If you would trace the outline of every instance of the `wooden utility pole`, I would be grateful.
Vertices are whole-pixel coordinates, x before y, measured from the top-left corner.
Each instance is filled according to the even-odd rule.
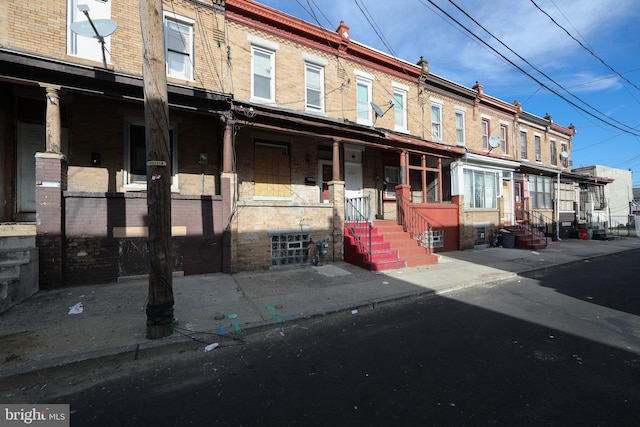
[[[150,262],[148,300],[146,309],[147,319],[147,338],[156,339],[171,335],[173,331],[173,308],[171,230],[171,162],[167,84],[165,62],[162,0],[140,0],[140,18],[143,46],[143,68],[145,127],[147,170],[148,242]]]

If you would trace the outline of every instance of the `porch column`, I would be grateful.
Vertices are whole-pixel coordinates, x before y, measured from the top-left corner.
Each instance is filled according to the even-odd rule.
[[[237,176],[234,169],[233,160],[233,128],[234,124],[229,113],[221,116],[221,121],[224,127],[223,137],[222,170],[220,177],[220,189],[223,202],[223,211],[222,216],[231,220],[223,233],[222,242],[223,246],[222,251],[222,272],[228,274],[232,273],[237,271],[236,263],[237,257],[234,249],[237,247],[234,236],[237,236],[237,223],[235,217],[232,217],[232,213],[235,202],[234,198],[237,197],[236,190]]]
[[[59,94],[60,86],[48,85],[40,85],[45,87],[46,93],[46,122],[45,126],[46,132],[46,151],[52,153],[61,153],[61,119]]]
[[[338,139],[334,139],[332,149],[332,179],[328,184],[330,202],[333,204],[333,230],[330,245],[333,249],[333,261],[339,261],[344,259],[344,226],[345,182],[340,180],[340,143]]]
[[[61,152],[61,118],[60,111],[59,86],[40,85],[46,89],[45,100],[46,105],[45,140],[45,152],[35,154],[36,189],[36,240],[39,251],[39,283],[40,289],[58,288],[64,285],[63,277],[64,267],[64,234],[64,203],[63,192],[67,189],[68,171],[68,165],[67,160]]]
[[[332,163],[332,181],[340,181],[340,144],[338,140],[334,138],[333,142]]]
[[[231,120],[229,115],[225,115],[220,118],[225,127],[223,137],[223,173],[229,172],[233,172],[233,121]]]
[[[400,183],[398,184],[407,184],[408,159],[408,155],[407,151],[403,150],[400,154]]]

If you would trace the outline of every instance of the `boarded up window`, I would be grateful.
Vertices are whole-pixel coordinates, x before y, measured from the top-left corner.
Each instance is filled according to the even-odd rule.
[[[258,143],[255,150],[255,196],[287,197],[291,196],[290,159],[288,147],[283,145]]]

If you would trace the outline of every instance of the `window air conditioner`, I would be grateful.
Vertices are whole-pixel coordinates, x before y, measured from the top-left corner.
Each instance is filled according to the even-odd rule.
[[[541,161],[541,156],[540,154],[536,154],[536,161]]]

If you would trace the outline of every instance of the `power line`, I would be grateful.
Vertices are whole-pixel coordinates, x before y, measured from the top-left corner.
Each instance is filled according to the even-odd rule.
[[[602,64],[621,78],[631,85],[636,89],[640,91],[640,88],[608,64],[599,56],[591,49],[586,46],[561,25],[551,16],[537,4],[534,0],[530,0],[533,5],[541,12],[547,16],[555,25],[561,29],[570,37],[579,44],[582,48],[588,52],[595,58],[599,60]]]
[[[576,108],[606,124],[617,129],[635,136],[640,136],[640,134],[620,127],[597,116],[564,96],[554,89],[545,84],[499,52],[444,10],[432,0],[426,0],[432,5],[479,41],[497,54],[504,60],[540,85]],[[489,34],[510,50],[528,64],[535,68],[524,59],[518,55],[478,23],[450,0],[451,3],[468,16]],[[609,119],[609,117],[583,101],[582,102]],[[421,4],[425,5],[423,0],[418,0]],[[569,94],[570,92],[558,85]],[[618,122],[614,118],[610,120]],[[628,128],[635,131],[635,128]],[[544,75],[541,71],[540,73]],[[551,79],[545,75],[547,78]]]

